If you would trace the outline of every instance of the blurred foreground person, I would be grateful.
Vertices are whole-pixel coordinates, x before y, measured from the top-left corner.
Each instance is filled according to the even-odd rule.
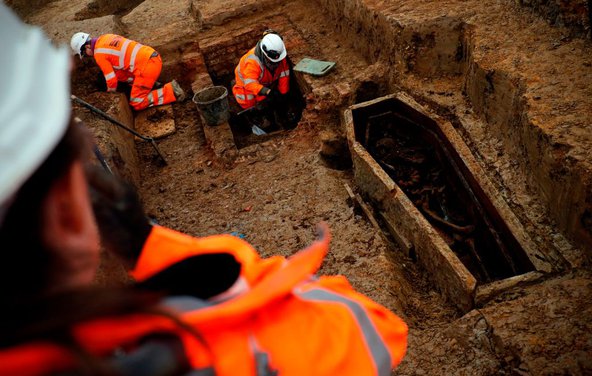
[[[221,357],[232,355],[249,366],[239,374],[251,374],[252,366],[264,371],[256,374],[319,375],[390,375],[391,369],[401,361],[406,349],[407,327],[401,320],[386,309],[355,291],[343,276],[314,276],[328,250],[329,238],[326,227],[321,227],[321,238],[289,259],[278,256],[262,259],[253,247],[243,240],[229,234],[195,238],[161,226],[150,224],[134,189],[105,173],[93,176],[92,196],[101,236],[107,249],[119,257],[141,290],[156,292],[167,296],[167,304],[178,309],[184,320],[199,330],[215,352],[220,351]],[[219,374],[231,373],[236,364],[223,360],[218,369]]]
[[[0,243],[5,251],[0,273],[3,308],[0,312],[0,375],[46,375],[67,374],[104,375],[386,375],[402,360],[406,347],[407,327],[396,315],[354,291],[343,277],[313,277],[328,249],[329,238],[326,228],[320,240],[288,259],[277,256],[262,260],[248,243],[228,234],[197,239],[146,222],[134,192],[101,175],[85,173],[85,150],[90,150],[81,127],[70,121],[67,50],[53,48],[38,28],[23,25],[4,5],[0,6],[0,81],[5,85],[0,95]],[[91,287],[99,260],[99,233],[93,213],[90,188],[104,245],[123,257],[138,283],[134,286],[109,290]],[[109,229],[119,229],[117,222],[127,230],[109,235]],[[37,64],[36,55],[44,55],[44,64]]]

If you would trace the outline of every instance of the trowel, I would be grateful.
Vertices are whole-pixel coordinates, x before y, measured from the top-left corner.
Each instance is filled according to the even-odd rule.
[[[265,135],[267,134],[264,130],[259,127],[255,125],[252,125],[251,127],[252,133],[258,136]]]

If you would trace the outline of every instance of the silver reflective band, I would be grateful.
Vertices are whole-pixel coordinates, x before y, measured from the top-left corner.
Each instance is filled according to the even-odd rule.
[[[127,80],[128,83],[132,83],[134,80],[134,78],[133,77],[129,77]]]
[[[130,59],[130,64],[129,71],[132,72],[134,71],[135,63],[135,59],[137,54],[139,50],[143,45],[139,43],[138,42],[132,51],[132,53]]]
[[[114,72],[112,72],[106,75],[105,76],[105,80],[108,81],[116,76]]]
[[[249,338],[249,346],[254,357],[255,358],[256,376],[275,376],[278,374],[276,370],[273,370],[270,364],[270,358],[268,354],[261,351],[256,339],[252,334]]]
[[[158,96],[158,103],[156,104],[160,105],[163,104],[164,100],[164,93],[163,88],[159,88],[161,89],[156,90],[156,92]]]
[[[256,61],[261,71],[259,76],[259,80],[261,80],[263,78],[264,72],[264,66],[260,60],[255,54],[250,54],[245,60],[245,62],[250,59]]]
[[[364,336],[365,342],[374,361],[379,376],[390,376],[391,372],[391,357],[389,351],[373,324],[370,320],[365,310],[360,304],[341,295],[319,288],[303,292],[295,291],[296,295],[300,297],[304,300],[315,301],[333,302],[343,304],[348,307],[355,317]]]
[[[213,306],[213,305],[206,301],[197,298],[192,296],[173,296],[165,298],[160,302],[166,307],[173,309],[180,312],[189,312]]]
[[[258,57],[254,54],[250,54],[245,58],[244,62],[246,65],[246,62],[250,59],[256,61],[261,71],[258,79],[259,81],[263,78],[264,68],[261,62]],[[237,70],[238,75],[239,77],[242,82],[242,87],[243,87],[252,82],[258,82],[258,81],[250,78],[246,79],[244,77],[241,70],[241,65],[243,65],[239,63]]]
[[[285,77],[289,76],[289,70],[284,70],[286,71],[282,71],[279,77]]]
[[[145,100],[141,98],[137,98],[133,97],[129,99],[131,100],[129,101],[136,103],[141,103]]]
[[[126,39],[123,45],[119,54],[119,64],[116,68],[120,69],[124,68],[125,57],[126,51],[128,47],[131,42],[129,39]]]
[[[246,100],[251,100],[255,98],[255,96],[251,94],[247,94],[245,99],[245,95],[237,94],[234,96],[238,99],[243,100],[248,99]]]
[[[119,64],[113,68],[117,69],[121,69],[125,66],[124,65],[125,54],[128,47],[131,42],[130,40],[126,39],[120,51],[108,48],[99,48],[95,50],[95,54],[97,53],[101,53],[109,55],[117,56],[119,60]]]
[[[264,67],[260,60],[255,54],[250,54],[245,60],[245,62],[250,59],[255,60],[260,68],[261,68],[263,71]]]
[[[94,51],[96,55],[98,53],[99,53],[116,56],[119,56],[119,51],[107,48],[99,48]]]

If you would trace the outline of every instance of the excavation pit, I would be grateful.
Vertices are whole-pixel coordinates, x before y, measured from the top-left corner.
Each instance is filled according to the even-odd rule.
[[[285,106],[282,111],[268,111],[265,121],[261,116],[253,116],[253,111],[243,111],[234,98],[232,91],[234,83],[234,69],[243,55],[256,45],[264,29],[255,29],[243,30],[233,35],[209,40],[201,47],[206,67],[214,85],[226,87],[228,91],[228,100],[230,108],[230,117],[228,121],[236,147],[241,149],[250,145],[257,144],[282,135],[296,127],[301,118],[305,103],[304,97],[292,69],[293,64],[287,57],[290,68],[290,90],[283,100]],[[267,134],[263,135],[255,135],[252,131],[252,124],[264,129]]]
[[[411,98],[404,94],[394,94],[350,107],[344,116],[357,184],[375,205],[386,225],[402,247],[425,267],[439,289],[461,308],[466,310],[472,307],[477,286],[539,270],[549,271],[551,267],[538,252],[520,224],[480,169],[469,150],[449,123],[433,118]]]
[[[232,94],[232,84],[234,79],[234,75],[228,75],[224,77],[219,81],[215,79],[214,83],[228,88],[229,92],[228,100],[230,104],[230,116],[228,120],[233,136],[236,147],[239,149],[255,144],[263,142],[275,137],[281,136],[293,129],[297,126],[302,114],[305,104],[303,96],[293,74],[291,74],[290,85],[290,90],[283,99],[284,105],[284,110],[271,110],[267,111],[265,116],[260,114],[254,114],[256,111],[244,111],[238,104]],[[251,129],[252,125],[256,125],[265,131],[266,135],[257,135],[253,133]],[[265,125],[261,124],[265,121]]]

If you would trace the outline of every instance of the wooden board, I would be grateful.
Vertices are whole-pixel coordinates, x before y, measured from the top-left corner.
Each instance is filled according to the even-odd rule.
[[[308,58],[304,58],[294,67],[294,71],[310,74],[316,76],[322,76],[326,74],[335,66],[335,62],[324,61],[316,60]]]

